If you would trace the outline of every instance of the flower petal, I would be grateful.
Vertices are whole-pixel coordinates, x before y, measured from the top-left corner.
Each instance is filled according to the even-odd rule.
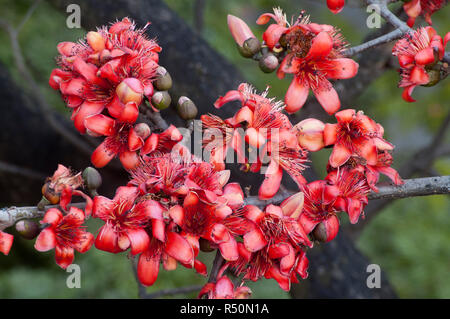
[[[56,237],[53,229],[49,228],[45,228],[45,229],[41,231],[41,232],[37,238],[34,246],[36,250],[43,252],[53,249],[56,245]]]

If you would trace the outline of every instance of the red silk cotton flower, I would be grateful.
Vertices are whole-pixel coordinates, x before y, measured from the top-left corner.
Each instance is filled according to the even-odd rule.
[[[394,56],[397,56],[400,66],[400,71],[401,79],[398,86],[404,89],[402,96],[405,101],[410,102],[415,102],[411,95],[415,87],[419,85],[434,85],[440,80],[439,69],[435,67],[437,63],[443,59],[445,54],[445,47],[450,37],[450,32],[445,36],[444,40],[436,32],[432,27],[426,27],[418,29],[411,34],[407,34],[395,44],[392,51]]]
[[[239,259],[233,262],[229,262],[225,267],[231,267],[238,275],[243,273],[245,278],[256,282],[263,276],[268,279],[272,278],[276,280],[281,288],[287,291],[290,289],[291,282],[298,282],[297,273],[303,278],[307,277],[308,260],[303,249],[313,246],[298,219],[303,206],[303,193],[298,193],[286,199],[280,206],[268,205],[263,212],[257,206],[247,205],[245,208],[245,217],[254,223],[254,228],[248,232],[243,237],[243,243],[238,243]]]
[[[280,9],[274,9],[274,14],[267,13],[260,16],[257,21],[258,24],[266,24],[273,18],[276,23],[270,24],[264,33],[263,38],[271,51],[279,52],[286,49],[286,54],[276,73],[281,80],[287,72],[295,75],[285,96],[286,112],[295,113],[305,104],[310,88],[318,100],[327,113],[334,114],[340,107],[340,101],[337,93],[328,79],[346,79],[354,77],[357,73],[359,65],[351,59],[344,58],[342,54],[346,44],[337,30],[332,25],[322,25],[309,22],[309,17],[300,16],[293,25],[289,25],[285,16]]]
[[[84,119],[89,116],[102,113],[106,107],[111,116],[122,122],[135,122],[138,112],[138,107],[145,96],[149,98],[153,93],[153,83],[158,65],[158,53],[161,49],[154,40],[148,39],[145,35],[145,29],[136,29],[134,23],[126,17],[124,19],[113,24],[109,28],[105,27],[88,33],[85,40],[81,40],[77,43],[69,42],[63,42],[58,45],[59,56],[58,61],[59,68],[53,70],[50,76],[49,84],[53,88],[60,91],[68,107],[72,109],[72,119],[78,131],[85,134],[86,130]]]
[[[447,2],[447,0],[412,0],[410,1],[405,1],[405,4],[403,6],[404,10],[409,18],[407,24],[411,27],[414,25],[415,21],[418,16],[423,15],[428,24],[432,25],[431,16],[435,12],[441,9]]]
[[[55,248],[55,258],[56,262],[61,268],[65,269],[74,261],[74,249],[81,253],[88,251],[91,247],[94,241],[94,236],[90,233],[85,231],[85,226],[83,226],[85,215],[81,209],[75,207],[71,207],[67,215],[63,215],[58,209],[54,208],[49,209],[40,223],[46,225],[37,238],[35,244],[35,249],[43,252]]]
[[[333,150],[328,163],[333,167],[336,168],[346,163],[352,155],[358,156],[369,165],[376,165],[377,161],[378,151],[391,150],[395,147],[392,144],[383,139],[384,130],[382,126],[371,119],[361,111],[357,112],[352,109],[346,109],[335,114],[338,124],[325,124],[324,131],[324,145],[334,145]]]
[[[285,108],[281,103],[267,97],[267,90],[259,95],[248,83],[242,83],[237,90],[230,91],[216,101],[214,105],[217,109],[229,102],[236,100],[240,101],[242,106],[236,114],[231,118],[224,120],[214,116],[208,115],[201,117],[203,123],[204,133],[203,147],[211,153],[210,161],[223,170],[223,160],[229,147],[233,148],[237,154],[238,161],[243,164],[242,169],[245,171],[260,172],[266,155],[269,160],[265,173],[265,179],[260,188],[259,195],[260,199],[267,199],[273,197],[279,189],[284,169],[300,187],[306,183],[301,173],[306,168],[307,152],[298,144],[295,132],[287,116],[281,112]],[[245,150],[247,146],[255,151],[246,156]]]

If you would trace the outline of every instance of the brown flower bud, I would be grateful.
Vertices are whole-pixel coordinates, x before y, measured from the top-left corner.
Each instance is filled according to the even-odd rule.
[[[192,100],[185,96],[181,96],[178,101],[177,106],[177,111],[180,117],[185,120],[189,120],[193,119],[197,116],[198,112],[198,110],[196,106],[193,102]]]
[[[327,231],[325,224],[321,222],[322,223],[317,224],[312,233],[314,239],[320,242],[327,242],[328,238]]]
[[[36,238],[37,236],[40,232],[40,228],[38,224],[36,222],[28,220],[19,220],[15,225],[15,227],[18,233],[24,238],[30,240]]]
[[[50,182],[46,182],[43,186],[42,189],[42,193],[45,199],[46,199],[52,204],[58,204],[60,200],[60,193],[56,192],[50,185]]]
[[[134,130],[138,136],[142,138],[142,139],[146,139],[151,134],[151,130],[149,126],[145,123],[139,123],[134,126]]]
[[[250,38],[246,40],[245,40],[242,46],[238,46],[238,49],[240,53],[243,57],[249,58],[253,56],[260,51],[261,47],[261,45],[260,41],[256,38]]]
[[[259,62],[259,66],[262,71],[266,73],[270,73],[276,70],[279,64],[278,59],[274,54],[270,53],[266,53],[260,58]]]
[[[210,252],[215,250],[212,247],[211,249],[210,242],[208,240],[201,238],[199,240],[200,250],[204,252]]]
[[[171,102],[171,97],[167,91],[158,91],[157,93],[156,91],[152,97],[151,102],[155,108],[161,110],[165,109],[170,106]]]
[[[441,79],[440,71],[439,70],[431,69],[432,70],[428,70],[427,73],[429,77],[429,82],[427,83],[422,86],[429,87],[436,85]]]
[[[157,76],[156,80],[154,84],[157,90],[161,91],[165,91],[169,90],[172,86],[172,79],[170,74],[164,67],[160,66],[157,69]]]

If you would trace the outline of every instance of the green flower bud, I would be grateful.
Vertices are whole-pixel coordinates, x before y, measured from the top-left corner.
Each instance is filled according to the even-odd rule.
[[[171,102],[171,97],[167,91],[158,91],[157,93],[156,91],[152,97],[151,101],[154,107],[160,110],[166,109],[166,108],[170,106]]]
[[[245,40],[242,46],[238,46],[238,49],[240,53],[243,57],[249,58],[259,52],[261,48],[261,44],[259,40],[255,38],[250,38],[246,40]]]
[[[102,182],[102,178],[100,174],[95,168],[91,167],[87,167],[83,172],[82,175],[84,182],[86,186],[89,190],[95,190],[99,188],[101,186]]]
[[[195,104],[189,98],[185,96],[181,96],[178,101],[177,106],[177,111],[180,117],[185,120],[189,120],[193,119],[197,116],[198,112],[198,110]]]
[[[157,69],[157,77],[155,83],[154,81],[155,87],[158,91],[165,91],[169,90],[172,86],[172,79],[169,72],[164,68],[164,67],[160,66]]]
[[[279,64],[278,59],[274,54],[270,53],[267,53],[263,55],[259,61],[259,66],[262,71],[266,73],[270,73],[276,70]]]

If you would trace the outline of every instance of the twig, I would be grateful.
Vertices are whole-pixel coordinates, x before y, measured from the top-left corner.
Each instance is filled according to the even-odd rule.
[[[409,197],[423,196],[439,194],[450,194],[450,176],[440,176],[436,177],[421,178],[405,180],[405,184],[397,186],[390,184],[379,184],[379,193],[371,192],[368,196],[368,200],[383,199],[397,199]],[[263,201],[254,196],[248,197],[245,200],[247,204],[253,205],[261,207],[270,204],[278,204],[283,201],[286,197],[294,194],[296,192],[290,191],[286,191],[282,194],[278,194],[269,200]]]
[[[145,106],[141,108],[140,107],[140,112],[158,129],[163,130],[167,129],[169,126],[166,121],[162,118],[160,112],[156,112],[149,109],[149,108]]]
[[[217,250],[215,258],[213,262],[213,265],[211,269],[210,275],[208,279],[208,282],[216,282],[219,270],[221,269],[225,262],[225,261],[222,256],[220,251],[218,250]]]
[[[349,48],[342,53],[347,57],[350,57],[362,52],[368,49],[399,39],[403,36],[404,32],[403,32],[399,29],[397,29],[393,31],[377,38],[369,41],[357,46]]]

